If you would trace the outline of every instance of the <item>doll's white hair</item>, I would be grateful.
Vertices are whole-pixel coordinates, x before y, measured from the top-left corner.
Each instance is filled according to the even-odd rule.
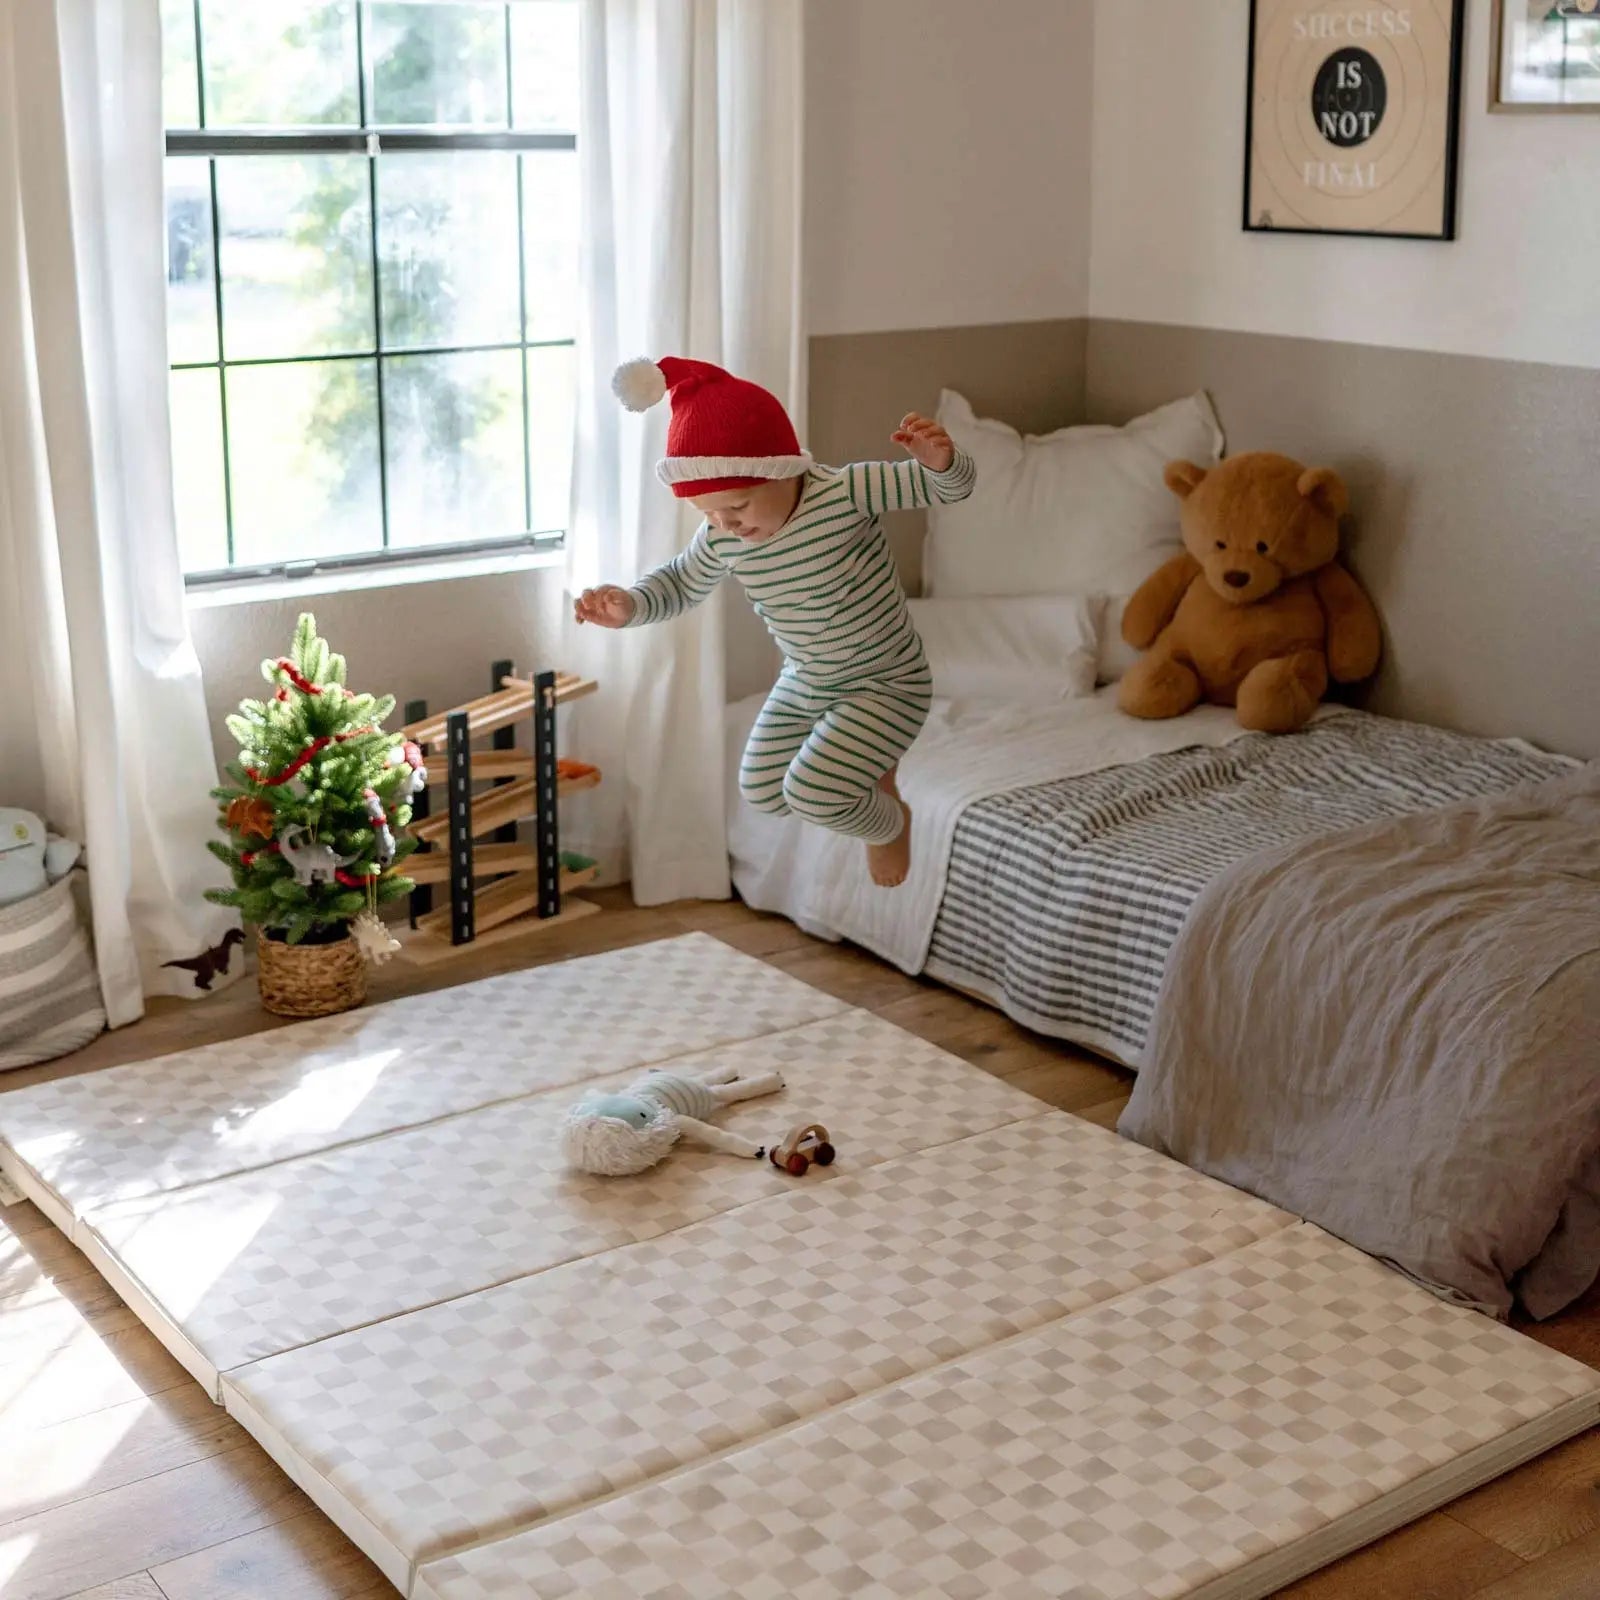
[[[627,1176],[643,1172],[663,1160],[679,1137],[677,1118],[667,1106],[661,1106],[651,1122],[642,1128],[618,1118],[606,1116],[581,1102],[570,1109],[562,1130],[562,1151],[569,1166],[588,1173],[604,1176]]]

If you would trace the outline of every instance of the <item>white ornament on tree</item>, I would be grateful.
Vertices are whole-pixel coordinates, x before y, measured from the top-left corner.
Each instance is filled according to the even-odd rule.
[[[351,930],[363,955],[374,965],[383,965],[402,947],[375,912],[369,909],[360,913],[352,922]]]

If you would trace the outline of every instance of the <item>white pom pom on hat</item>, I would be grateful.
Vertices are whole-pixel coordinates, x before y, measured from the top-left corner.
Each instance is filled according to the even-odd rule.
[[[625,363],[613,374],[612,391],[626,408],[637,413],[649,409],[670,392],[673,415],[667,431],[667,457],[658,464],[657,475],[680,498],[769,481],[804,476],[814,459],[802,447],[782,403],[769,391],[710,363],[665,355],[658,361],[642,359]]]
[[[639,358],[625,363],[617,368],[612,379],[613,393],[627,410],[641,413],[659,403],[667,394],[667,382],[665,374],[657,363],[646,358]]]

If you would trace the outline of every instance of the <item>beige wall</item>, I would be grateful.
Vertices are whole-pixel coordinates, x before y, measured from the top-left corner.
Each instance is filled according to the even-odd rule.
[[[1090,315],[1100,318],[1179,324],[1595,367],[1600,365],[1600,315],[1595,302],[1595,262],[1600,259],[1600,116],[1492,115],[1486,111],[1491,0],[1469,0],[1467,13],[1458,240],[1448,243],[1244,233],[1241,222],[1249,0],[1096,0]]]
[[[1094,12],[1089,0],[807,0],[807,268],[810,332],[819,335],[1006,323],[1080,316],[1087,310],[1090,123]]]

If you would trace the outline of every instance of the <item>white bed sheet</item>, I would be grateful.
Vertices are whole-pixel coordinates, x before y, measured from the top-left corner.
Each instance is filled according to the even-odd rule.
[[[730,796],[729,844],[734,884],[748,905],[787,916],[804,930],[826,939],[848,939],[913,974],[924,968],[943,892],[956,825],[968,806],[1005,791],[1077,776],[1194,746],[1220,747],[1246,735],[1231,710],[1204,706],[1179,719],[1143,723],[1118,710],[1113,685],[1090,697],[1046,705],[936,701],[926,726],[901,764],[899,785],[914,814],[911,874],[900,888],[886,891],[871,883],[860,843],[789,818],[760,814],[742,802],[737,791],[738,759],[763,699],[754,696],[729,708],[727,720]]]

